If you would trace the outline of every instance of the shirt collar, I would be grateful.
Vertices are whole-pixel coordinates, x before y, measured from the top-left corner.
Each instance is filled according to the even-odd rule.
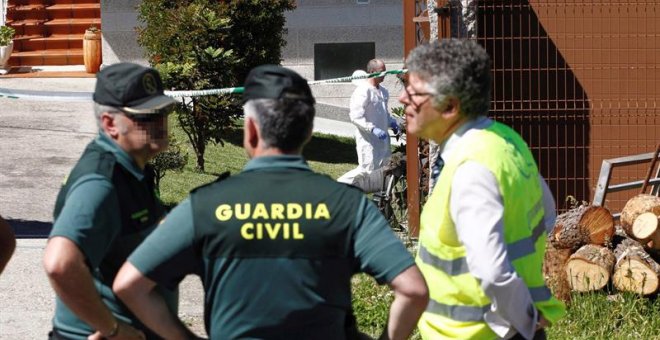
[[[278,155],[276,156],[263,156],[254,158],[249,161],[244,168],[243,171],[250,171],[263,169],[270,168],[283,168],[305,170],[310,171],[309,166],[302,156],[298,155]]]
[[[463,124],[455,131],[452,134],[440,147],[440,156],[444,161],[448,160],[452,152],[458,144],[460,140],[464,137],[465,133],[473,129],[484,129],[490,126],[494,122],[486,116],[480,116],[476,118],[471,120],[470,120]]]
[[[123,167],[131,173],[136,179],[141,180],[143,179],[144,175],[143,171],[137,165],[130,155],[123,150],[120,146],[105,133],[101,132],[95,141],[100,147],[109,152],[113,153],[117,161]]]

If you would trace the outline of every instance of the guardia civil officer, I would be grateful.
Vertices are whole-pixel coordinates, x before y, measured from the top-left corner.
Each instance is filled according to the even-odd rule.
[[[351,316],[351,275],[363,271],[393,288],[395,299],[390,309],[388,324],[383,333],[388,339],[406,339],[427,302],[427,288],[419,271],[407,251],[393,234],[384,218],[359,190],[313,172],[301,155],[303,147],[311,137],[315,102],[305,79],[289,69],[266,64],[252,70],[246,79],[244,97],[244,147],[251,159],[240,174],[230,177],[223,176],[215,182],[197,189],[170,213],[163,223],[130,257],[117,276],[113,288],[117,294],[142,321],[161,335],[176,339],[192,336],[190,332],[171,310],[167,309],[161,297],[154,289],[155,284],[174,284],[201,264],[201,276],[205,289],[205,325],[211,339],[345,339],[357,336],[357,331],[348,332]]]
[[[164,95],[160,75],[153,69],[129,63],[120,63],[106,67],[98,73],[94,95],[95,115],[99,128],[99,135],[88,145],[59,192],[54,211],[54,225],[46,247],[43,263],[51,284],[57,295],[55,314],[50,339],[86,339],[91,335],[122,339],[155,338],[114,295],[111,286],[117,272],[127,257],[153,229],[155,225],[164,215],[164,209],[155,193],[153,171],[146,162],[168,146],[167,115],[175,101]],[[163,291],[168,307],[175,312],[178,299],[174,291]]]
[[[420,334],[427,339],[545,339],[544,327],[559,320],[565,313],[565,306],[552,296],[544,282],[542,268],[546,239],[546,230],[554,226],[555,204],[544,180],[539,174],[534,158],[523,139],[511,128],[487,118],[490,101],[490,61],[487,52],[473,40],[444,39],[440,42],[417,46],[406,60],[409,79],[399,98],[405,107],[408,131],[422,137],[436,141],[440,147],[440,156],[433,173],[438,175],[437,183],[421,214],[420,243],[417,261],[429,286],[430,301],[419,323]]]

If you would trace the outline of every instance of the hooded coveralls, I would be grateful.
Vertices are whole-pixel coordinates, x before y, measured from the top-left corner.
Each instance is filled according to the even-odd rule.
[[[354,185],[367,192],[377,191],[381,187],[383,178],[382,167],[385,166],[391,155],[390,139],[389,135],[383,141],[371,132],[375,127],[387,132],[390,121],[390,116],[388,112],[387,103],[389,99],[389,92],[383,86],[375,87],[365,81],[357,87],[350,99],[350,119],[357,129],[356,134],[356,147],[358,158],[358,167],[341,176],[338,181]]]

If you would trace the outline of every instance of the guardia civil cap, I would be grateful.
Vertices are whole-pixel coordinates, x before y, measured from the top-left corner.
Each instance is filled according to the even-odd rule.
[[[127,113],[132,114],[153,114],[160,113],[160,110],[165,108],[175,103],[174,99],[168,96],[164,95],[163,85],[159,74],[155,69],[132,63],[123,62],[110,65],[105,67],[98,72],[95,90],[93,95],[93,99],[96,103],[118,108]]]
[[[286,99],[299,100],[308,104],[313,105],[315,101],[310,88],[306,80],[294,71],[277,65],[261,65],[251,70],[248,75],[244,84],[243,103],[253,99]]]

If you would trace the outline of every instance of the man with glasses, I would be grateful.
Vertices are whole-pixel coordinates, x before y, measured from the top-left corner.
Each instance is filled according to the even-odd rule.
[[[87,147],[64,183],[57,198],[54,213],[54,224],[45,251],[43,263],[51,284],[57,295],[55,314],[49,339],[84,339],[93,334],[97,337],[129,339],[155,338],[112,293],[112,283],[120,267],[128,256],[154,228],[165,212],[155,190],[153,170],[146,163],[168,146],[167,116],[176,101],[164,95],[161,80],[157,70],[130,63],[120,63],[106,67],[98,73],[94,95],[95,115],[99,128],[99,134]],[[176,291],[161,289],[167,305],[176,313],[178,299]]]
[[[417,261],[429,287],[430,301],[418,325],[421,335],[427,339],[455,338],[460,339],[545,339],[544,327],[559,320],[565,313],[565,306],[552,296],[544,282],[542,267],[547,231],[554,225],[555,211],[554,200],[538,170],[534,159],[524,140],[509,127],[487,118],[490,102],[491,81],[489,56],[483,48],[474,41],[448,39],[415,48],[407,58],[408,81],[398,100],[405,105],[408,132],[438,142],[443,165],[438,174],[436,188],[426,202],[421,218]]]

